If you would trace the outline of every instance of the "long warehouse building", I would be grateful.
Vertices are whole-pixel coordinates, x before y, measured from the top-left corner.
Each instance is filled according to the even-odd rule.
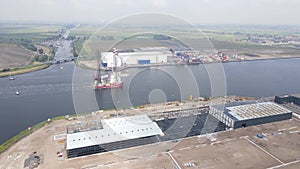
[[[148,144],[159,142],[158,136],[163,134],[163,133],[156,123],[151,120],[148,116],[144,115],[136,115],[134,116],[130,116],[118,118],[106,119],[101,120],[102,125],[101,129],[80,132],[76,132],[67,134],[67,154],[68,158],[78,157],[80,156],[103,152],[125,148]]]
[[[263,102],[259,103],[255,102],[231,102],[233,103],[228,103],[224,105],[214,105],[210,107],[209,113],[222,122],[228,126],[232,128],[239,128],[256,125],[272,122],[287,120],[292,118],[292,112],[289,110],[275,103],[271,102]]]
[[[119,67],[122,66],[135,65],[154,64],[163,63],[167,63],[168,59],[169,53],[160,51],[143,51],[139,52],[127,52],[119,53],[114,62],[113,52],[103,52],[101,53],[103,62],[108,67],[113,67],[116,65],[115,64]]]
[[[290,95],[285,95],[279,96],[275,96],[275,102],[279,104],[290,103],[296,104],[296,105],[300,106],[300,94],[292,94]]]

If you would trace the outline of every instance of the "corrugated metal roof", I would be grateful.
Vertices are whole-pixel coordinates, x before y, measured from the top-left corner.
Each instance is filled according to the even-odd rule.
[[[228,103],[221,105],[212,105],[212,106],[225,114],[232,119],[236,121],[249,119],[263,117],[275,115],[279,114],[290,113],[291,111],[275,103],[271,102],[259,102],[261,103],[254,101],[246,101],[242,102],[234,102]]]
[[[255,101],[242,101],[238,102],[230,102],[225,104],[213,105],[211,106],[213,107],[221,111],[222,111],[227,108],[230,107],[244,105],[255,103],[258,103]]]
[[[255,103],[242,105],[229,107],[225,108],[229,110],[230,111],[226,112],[230,114],[238,120],[243,120],[257,118],[270,116],[275,115],[283,114],[287,113],[291,113],[291,111],[275,103],[269,102],[264,102],[260,103]]]
[[[102,144],[114,142],[126,140],[150,136],[162,134],[161,130],[155,122],[152,122],[150,118],[146,115],[138,115],[134,116],[130,116],[119,118],[105,119],[101,120],[103,125],[103,129],[95,130],[90,131],[67,134],[67,149],[71,149],[85,147],[89,146]]]

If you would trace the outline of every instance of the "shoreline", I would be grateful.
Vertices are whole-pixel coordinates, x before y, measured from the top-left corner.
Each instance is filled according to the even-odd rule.
[[[275,60],[296,59],[300,59],[300,56],[290,56],[286,57],[282,56],[284,57],[262,58],[247,59],[241,60],[237,60],[221,61],[203,62],[185,63],[179,63],[175,64],[171,63],[167,63],[149,64],[141,65],[135,64],[137,65],[131,65],[124,67],[120,68],[120,72],[121,71],[132,68],[136,68],[151,67],[169,66],[189,65],[198,65],[202,64],[204,65],[208,64],[221,63],[229,63],[234,62],[232,63],[240,62],[240,63],[252,61],[258,61]],[[91,70],[97,70],[97,68],[92,67],[77,60],[75,63],[75,65],[81,68]]]
[[[247,59],[239,61],[226,61],[222,63],[237,62],[252,61],[258,61],[263,60],[261,61],[268,60],[274,60],[289,59],[295,59],[293,58],[298,59],[300,58],[300,56],[291,56],[287,57],[282,57],[272,58],[268,58],[254,59]]]
[[[221,63],[219,64],[228,63],[239,63],[255,61],[261,61],[274,60],[278,60],[295,59],[300,59],[300,56],[296,56],[294,57],[273,58],[268,58],[258,59],[244,60],[238,61],[240,60],[226,61],[220,62],[222,61],[205,62],[188,63],[172,64],[166,64],[168,63],[162,64],[157,64],[141,65],[137,65],[125,67],[120,69],[120,71],[121,71],[132,68],[154,67],[167,66],[171,66],[188,65],[203,65],[210,64]]]
[[[26,129],[22,131],[15,136],[4,142],[4,143],[0,145],[0,155],[3,152],[11,146],[18,142],[18,141],[31,134],[33,132],[29,132],[26,136],[25,134],[24,136],[22,132],[28,130]],[[247,60],[243,60],[245,61],[249,61],[266,60],[270,60],[287,59],[300,58],[299,56],[295,57],[291,57],[277,58],[271,58],[259,59]],[[1,147],[4,145],[7,146],[7,143],[8,145],[8,148],[4,148],[6,149],[2,151]],[[140,106],[147,107],[149,106],[147,105],[141,105],[136,109],[141,110]],[[178,66],[175,64],[168,64],[170,65],[165,65],[166,66]],[[238,61],[229,61],[227,62],[224,63],[233,62],[240,62]],[[113,111],[115,110],[105,110],[105,112]],[[47,65],[46,69],[47,68],[52,65]],[[14,138],[17,136],[20,135],[20,136],[16,138],[18,139]],[[149,65],[149,67],[151,67],[154,65]],[[39,124],[40,124],[40,123],[33,125],[35,126]],[[9,143],[9,145],[7,142],[11,142],[13,143]],[[203,63],[201,64],[206,64],[207,63]],[[217,63],[221,63],[223,62],[219,62]],[[128,67],[126,68],[130,68],[132,67]],[[161,66],[165,66],[163,65],[161,65]],[[258,98],[253,98],[256,99]],[[54,119],[56,118],[55,116]],[[243,62],[242,60],[241,62]],[[198,63],[200,64],[202,63]],[[35,71],[37,71],[36,69]],[[215,99],[214,97],[213,99]],[[196,101],[195,103],[197,103]],[[76,115],[75,113],[74,115]],[[42,125],[41,127],[43,127]]]
[[[203,65],[207,64],[222,63],[229,63],[234,62],[232,63],[238,62],[243,63],[241,62],[258,61],[272,60],[291,59],[299,59],[300,57],[300,56],[289,56],[291,57],[287,57],[267,58],[258,58],[254,59],[236,60],[226,61],[220,62],[222,61],[205,62],[187,63],[181,63],[177,64],[167,63],[154,64],[142,65],[134,65],[121,68],[120,71],[121,71],[132,68],[154,67],[166,66],[170,66],[189,65],[198,65],[203,64]],[[33,65],[35,64],[19,67],[13,68],[9,68],[12,70],[7,71],[3,71],[3,69],[0,73],[0,78],[17,75],[29,73],[49,68],[52,64],[46,64],[40,63],[40,64]],[[90,67],[86,64],[82,63],[76,59],[74,62],[76,66],[77,66],[84,69],[91,70],[96,70],[96,68]]]
[[[147,104],[141,105],[129,108],[120,109],[120,110],[113,109],[99,110],[93,113],[99,114],[103,119],[109,118],[115,116],[116,111],[121,113],[126,116],[134,115],[134,113],[147,111],[149,109],[157,109],[157,113],[148,114],[146,114],[150,116],[152,115],[153,117],[162,110],[166,111],[172,111],[181,110],[182,107],[195,108],[196,105],[200,105],[205,106],[209,105],[213,100],[215,104],[224,102],[225,101],[227,102],[236,101],[255,100],[259,98],[252,97],[238,96],[228,96],[224,97],[220,96],[221,97],[210,98],[206,100],[197,100],[201,97],[196,98],[192,101],[173,101],[154,104],[155,105]],[[40,123],[35,124],[29,128],[23,130],[0,145],[0,154],[4,153],[6,151],[11,147],[26,137],[30,136],[33,133],[48,124],[53,122],[54,121],[65,119],[65,115],[61,115],[63,116],[58,116],[50,118],[51,120],[49,123],[47,120],[39,122]],[[74,117],[82,117],[94,112],[88,112],[90,113],[78,114],[71,114],[70,113],[69,118],[74,119]],[[178,108],[177,103],[181,104]],[[161,109],[161,107],[164,107],[164,109]],[[269,98],[271,97],[267,97],[265,98]]]
[[[4,168],[20,168],[29,161],[38,163],[37,167],[48,168],[106,168],[110,167],[117,168],[143,168],[145,160],[149,162],[148,167],[158,166],[160,168],[167,165],[163,165],[157,160],[164,160],[163,164],[170,163],[169,169],[174,165],[168,155],[176,159],[180,165],[186,166],[186,160],[202,168],[199,164],[208,159],[213,159],[207,163],[203,164],[206,166],[219,165],[215,168],[222,168],[220,162],[226,157],[225,165],[229,160],[233,167],[227,168],[238,168],[242,165],[252,166],[253,162],[249,162],[249,158],[257,161],[261,164],[265,164],[265,157],[270,158],[268,151],[286,164],[293,162],[299,153],[297,143],[300,136],[300,127],[299,120],[295,117],[289,120],[278,121],[236,129],[225,128],[221,126],[216,130],[212,130],[201,133],[195,130],[191,130],[194,134],[176,138],[168,137],[157,142],[130,147],[99,153],[73,158],[68,157],[67,142],[67,126],[77,124],[85,124],[91,120],[101,119],[105,118],[105,114],[113,113],[112,118],[143,114],[147,116],[154,122],[160,121],[164,123],[158,127],[165,129],[164,124],[168,124],[175,118],[190,118],[187,116],[205,115],[206,111],[202,113],[203,102],[199,101],[190,102],[185,101],[178,103],[181,105],[175,109],[176,105],[175,102],[167,102],[150,105],[144,107],[116,110],[101,111],[101,110],[85,114],[68,116],[61,116],[39,123],[38,127],[31,131],[28,135],[13,143],[4,151],[0,153],[0,162]],[[244,101],[251,99],[259,100],[259,98],[253,97],[229,96],[213,98],[213,102],[207,98],[206,104],[208,105],[226,101],[230,102],[235,100]],[[239,150],[243,150],[242,153],[244,157],[240,166],[236,166],[236,159],[237,155],[225,156]],[[185,111],[187,106],[191,109],[200,110],[197,114]],[[271,160],[271,163],[263,167],[270,168],[270,166],[277,166],[281,163],[275,163]],[[196,124],[202,124],[203,121],[197,120]],[[259,138],[257,134],[262,134],[264,139]],[[254,145],[267,145],[262,148]],[[194,157],[187,160],[188,154]],[[165,122],[165,117],[171,121]],[[158,107],[163,105],[165,109]],[[200,157],[195,155],[202,153]],[[279,146],[274,147],[273,143]],[[271,99],[271,97],[266,97],[266,99]],[[211,156],[206,156],[208,152]],[[291,157],[286,155],[291,153]],[[104,160],[99,161],[99,157]],[[183,111],[178,113],[176,110]],[[267,153],[263,152],[265,148]],[[259,159],[255,157],[259,155]],[[31,157],[38,159],[37,161]],[[277,151],[280,146],[280,151]],[[273,149],[266,149],[269,147]],[[262,157],[264,159],[259,161]],[[201,130],[204,129],[200,126]],[[188,105],[186,103],[192,103]]]
[[[45,69],[51,66],[51,64],[45,64],[39,63],[41,64],[33,64],[21,67],[12,68],[11,67],[9,71],[4,71],[0,72],[0,78],[22,74],[33,72]]]
[[[0,145],[0,154],[4,153],[7,150],[12,146],[24,138],[31,135],[33,133],[43,127],[49,123],[47,120],[46,120],[38,123],[21,131],[16,135],[12,137]],[[60,120],[65,118],[65,116],[57,116],[52,118],[51,117],[51,122],[53,121]],[[76,116],[76,114],[71,114],[70,117],[72,117]]]

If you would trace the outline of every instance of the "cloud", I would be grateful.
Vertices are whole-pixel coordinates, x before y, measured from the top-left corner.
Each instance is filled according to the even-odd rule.
[[[168,4],[166,0],[151,0],[153,5],[158,8],[163,8],[167,7]]]
[[[225,0],[197,0],[193,1],[175,0],[96,0],[12,0],[1,2],[0,11],[0,20],[11,20],[56,21],[75,22],[94,21],[96,22],[100,20],[105,21],[114,20],[121,17],[144,12],[160,12],[174,15],[194,23],[219,23],[223,24],[229,23],[252,24],[300,24],[299,13],[300,0]]]

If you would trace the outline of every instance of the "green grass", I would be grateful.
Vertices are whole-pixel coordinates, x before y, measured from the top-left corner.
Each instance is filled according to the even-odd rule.
[[[86,54],[86,51],[83,50],[85,50],[84,46],[85,42],[85,40],[81,38],[81,39],[75,41],[74,44],[75,49],[76,53],[82,55],[82,54]]]
[[[21,140],[23,138],[24,138],[32,133],[37,130],[43,127],[49,123],[47,121],[43,121],[31,127],[31,129],[26,129],[22,131],[15,136],[11,138],[2,144],[0,146],[0,154],[2,153],[14,144]],[[61,120],[65,118],[65,116],[59,116],[51,118],[52,121],[59,120]],[[71,114],[70,117],[74,117],[78,115],[76,114]]]
[[[76,49],[82,49],[81,54],[87,56],[82,60],[88,60],[96,57],[97,50],[106,51],[111,47],[124,38],[128,38],[119,44],[118,48],[134,48],[140,46],[142,47],[147,45],[151,46],[150,39],[134,39],[134,35],[148,36],[147,34],[153,34],[157,33],[171,36],[183,41],[192,46],[199,47],[199,50],[211,49],[212,47],[209,42],[209,39],[217,50],[226,49],[242,53],[251,53],[258,54],[270,50],[282,50],[284,55],[299,55],[299,49],[294,49],[287,46],[273,45],[275,46],[269,46],[251,43],[246,42],[247,34],[257,34],[280,35],[295,35],[300,36],[299,28],[294,27],[276,26],[250,25],[217,25],[199,26],[199,30],[192,26],[185,27],[175,26],[170,26],[164,30],[164,27],[144,27],[138,26],[134,27],[122,26],[110,26],[100,29],[102,25],[82,25],[82,26],[70,32],[77,36],[89,36],[94,35],[90,39],[85,42],[80,44]],[[105,36],[107,35],[113,35],[115,40],[101,40],[101,36]],[[157,44],[157,46],[164,46],[164,44]],[[234,34],[239,32],[242,34]]]
[[[34,44],[36,42],[44,41],[44,40],[53,38],[58,36],[58,31],[63,27],[59,25],[41,24],[18,24],[0,24],[0,42],[4,43],[8,43],[15,44],[19,46],[21,46],[31,51],[36,51]],[[34,69],[31,67],[35,67],[35,68],[39,67],[41,69],[45,68],[45,66],[29,65],[19,68],[15,68],[10,71],[14,71],[14,73],[12,74],[26,73],[25,69],[29,70],[30,69]],[[50,48],[50,54],[48,55],[51,61],[52,58],[53,59],[54,54],[54,50]],[[2,75],[0,75],[1,76],[7,76],[7,74],[3,73],[0,71]],[[15,72],[19,72],[20,73],[15,73]],[[22,71],[19,70],[24,70]]]
[[[53,37],[58,35],[58,31],[62,28],[60,25],[36,25],[32,24],[16,25],[1,25],[0,23],[0,42],[2,42],[13,43],[11,42],[17,43],[21,41],[19,40],[38,41]]]
[[[65,119],[65,115],[61,115],[63,116],[58,116],[51,118],[52,121]],[[75,117],[78,115],[76,114],[73,114],[69,115],[69,117]]]
[[[0,77],[4,77],[12,75],[22,74],[35,71],[47,68],[51,65],[49,64],[30,64],[32,65],[28,65],[23,67],[19,67],[7,69],[4,69],[0,70]]]

